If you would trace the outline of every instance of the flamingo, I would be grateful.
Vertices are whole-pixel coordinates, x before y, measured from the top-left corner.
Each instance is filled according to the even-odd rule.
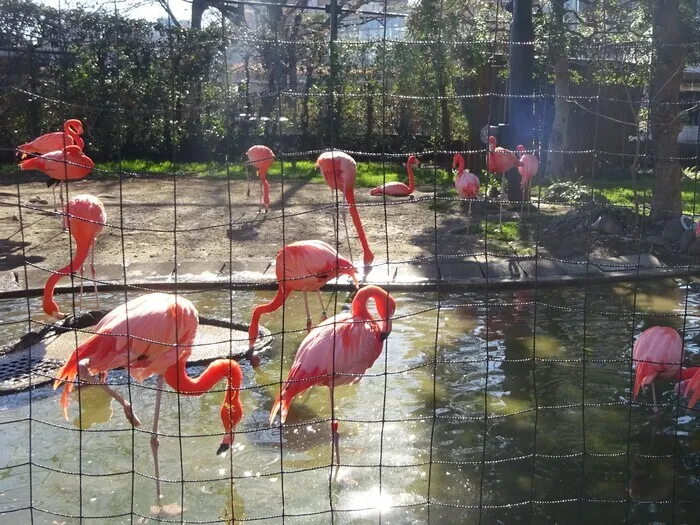
[[[497,139],[493,136],[489,136],[488,140],[489,144],[489,151],[487,155],[487,170],[496,174],[500,173],[502,178],[501,191],[501,200],[504,196],[505,184],[505,172],[521,164],[515,154],[511,151],[501,147],[497,147]],[[502,199],[499,208],[499,231],[502,223]]]
[[[370,195],[375,196],[384,194],[394,196],[411,196],[415,188],[413,166],[415,164],[419,165],[420,161],[413,155],[410,155],[407,161],[406,165],[409,183],[408,186],[400,182],[388,182],[380,186],[375,187],[370,191]]]
[[[337,189],[343,193],[344,205],[346,200],[350,206],[349,210],[360,241],[363,248],[364,262],[365,266],[370,266],[374,259],[374,255],[369,246],[356,205],[354,189],[357,168],[355,160],[349,155],[341,151],[333,150],[322,153],[318,158],[315,167],[320,169],[327,183],[333,191]],[[349,247],[349,238],[344,207],[343,215]]]
[[[681,373],[681,380],[687,380],[687,382],[680,383],[682,384],[681,392],[685,397],[689,397],[688,404],[688,408],[692,408],[699,399],[700,401],[700,367],[693,367],[691,368],[684,368]]]
[[[97,286],[95,281],[94,250],[95,239],[102,231],[107,219],[104,206],[98,197],[86,194],[73,197],[69,200],[65,211],[70,231],[76,243],[75,255],[68,265],[53,273],[48,279],[45,285],[43,295],[43,309],[47,315],[58,318],[66,316],[59,310],[54,298],[54,290],[59,280],[65,275],[72,275],[78,267],[80,269],[80,307],[82,307],[82,299],[84,264],[89,253],[91,253],[90,271],[93,282],[97,305],[99,310],[99,300]]]
[[[267,180],[267,173],[270,168],[275,162],[275,157],[274,153],[269,147],[262,145],[255,145],[247,150],[246,154],[248,158],[249,164],[254,166],[260,179],[260,210],[264,209],[266,214],[269,209],[270,200],[269,193],[269,183]],[[250,197],[250,179],[248,179],[248,191],[247,196]]]
[[[469,171],[467,168],[465,171],[465,162],[463,157],[460,153],[456,153],[453,157],[453,168],[457,167],[457,173],[455,177],[455,187],[459,196],[463,198],[469,199],[467,226],[467,234],[469,231],[469,226],[470,222],[472,198],[477,197],[480,187],[480,182],[477,176]]]
[[[676,376],[682,381],[693,376],[694,369],[681,369],[680,362],[682,358],[682,340],[675,328],[655,326],[643,331],[633,346],[633,359],[636,363],[635,382],[632,399],[636,399],[641,387],[651,383],[655,411],[657,402],[654,381],[658,378],[670,378]]]
[[[21,159],[33,154],[40,155],[54,151],[61,150],[70,145],[76,145],[82,150],[84,147],[84,142],[81,136],[83,133],[83,125],[81,121],[76,119],[70,119],[65,122],[63,132],[55,132],[42,135],[30,142],[21,145],[17,147],[18,152],[22,154]]]
[[[311,329],[311,319],[307,295],[308,291],[316,291],[322,308],[322,321],[327,319],[326,309],[319,289],[330,280],[344,274],[349,275],[358,287],[356,271],[351,261],[341,257],[335,249],[325,242],[317,240],[306,240],[289,244],[280,249],[276,257],[276,273],[278,285],[277,293],[271,302],[256,307],[253,312],[249,330],[249,351],[252,352],[258,333],[259,322],[262,314],[274,312],[282,306],[288,296],[294,291],[302,291],[306,310],[307,331]]]
[[[356,383],[381,354],[384,341],[392,331],[392,320],[396,307],[395,300],[383,289],[377,286],[371,285],[359,289],[352,302],[352,312],[339,314],[321,323],[310,332],[302,342],[295,356],[292,366],[270,413],[270,425],[274,421],[276,414],[281,410],[281,423],[285,422],[291,403],[295,397],[315,385],[325,386],[329,388],[331,411],[333,411],[333,389],[338,386]],[[332,431],[332,440],[337,463],[340,467],[338,422],[334,418],[331,425]],[[368,310],[368,303],[370,299],[374,300],[380,319],[376,319]]]
[[[67,146],[72,145],[76,145],[82,150],[84,147],[84,142],[81,136],[83,133],[83,125],[81,121],[76,119],[68,119],[64,125],[64,132],[56,132],[45,134],[28,143],[20,145],[17,149],[21,160],[31,155],[41,155],[55,151],[62,150]],[[52,186],[54,205],[56,209],[55,189],[56,179],[50,178],[47,182],[48,187]],[[62,196],[63,188],[59,185],[61,200],[61,208],[63,208],[63,203]]]
[[[529,197],[531,182],[535,175],[537,174],[539,166],[539,162],[537,158],[534,154],[527,153],[523,145],[518,145],[517,149],[520,154],[520,164],[518,167],[521,179],[521,188],[523,195],[520,215],[522,216],[525,199]]]
[[[198,313],[192,302],[184,298],[162,293],[152,293],[131,300],[108,313],[96,326],[95,333],[75,350],[57,374],[53,389],[63,385],[61,401],[64,417],[68,419],[69,396],[74,387],[73,381],[97,385],[108,392],[123,407],[126,418],[136,427],[141,425],[128,401],[107,385],[92,376],[98,373],[104,380],[111,369],[125,368],[136,381],[141,382],[154,374],[158,376],[151,444],[155,472],[157,499],[161,497],[160,483],[158,423],[164,381],[182,395],[199,396],[212,388],[223,378],[227,383],[220,415],[224,429],[224,436],[217,451],[218,455],[224,455],[233,443],[235,429],[244,414],[239,395],[243,373],[235,360],[227,359],[214,360],[197,378],[187,376],[186,366],[198,329]]]
[[[81,179],[88,175],[94,167],[94,162],[87,156],[83,153],[81,148],[77,145],[70,145],[65,148],[49,152],[37,157],[33,157],[22,161],[18,164],[21,170],[38,170],[57,182],[72,180]],[[62,187],[59,186],[60,192],[61,210],[64,206]]]

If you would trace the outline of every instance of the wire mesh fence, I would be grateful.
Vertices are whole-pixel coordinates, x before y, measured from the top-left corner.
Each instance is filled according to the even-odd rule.
[[[7,344],[0,358],[0,452],[0,514],[6,523],[333,523],[337,522],[444,523],[693,523],[698,510],[697,384],[699,291],[696,260],[696,176],[700,139],[694,63],[698,37],[687,3],[549,2],[342,2],[195,2],[190,24],[171,16],[179,4],[153,3],[147,20],[135,18],[128,2],[113,2],[89,12],[73,5],[4,1],[0,13],[0,155],[3,161],[0,329]],[[81,134],[65,128],[52,159],[30,144],[33,138],[62,129],[68,119],[81,120]],[[48,174],[66,194],[67,209],[53,202],[44,183]],[[531,184],[522,183],[525,153],[540,160]],[[472,193],[458,183],[469,170],[478,176]],[[488,136],[514,151],[494,155]],[[87,193],[94,200],[90,218],[79,206]],[[513,157],[513,164],[498,172],[500,160]],[[69,283],[47,292],[46,281]],[[255,159],[251,147],[270,147]]]

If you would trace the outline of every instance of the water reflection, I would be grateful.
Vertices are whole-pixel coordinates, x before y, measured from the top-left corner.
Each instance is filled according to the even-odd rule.
[[[305,316],[301,297],[292,297],[283,310],[267,317],[264,323],[274,332],[293,330],[278,338],[257,370],[244,365],[243,417],[232,456],[223,460],[211,453],[217,441],[219,392],[192,399],[165,394],[162,418],[161,459],[167,500],[184,506],[183,520],[279,520],[283,508],[288,521],[308,523],[339,523],[386,521],[398,523],[553,523],[592,522],[604,515],[607,523],[691,523],[696,519],[700,498],[700,430],[695,411],[688,411],[673,393],[673,381],[658,384],[661,401],[668,404],[655,419],[649,407],[630,403],[632,344],[641,331],[655,324],[671,325],[685,335],[686,364],[698,364],[700,286],[693,282],[687,290],[671,281],[579,289],[451,294],[439,295],[444,307],[438,311],[436,294],[396,294],[399,315],[385,351],[359,384],[335,391],[336,414],[342,426],[343,465],[336,482],[331,482],[331,443],[327,389],[314,389],[290,411],[289,426],[268,426],[270,407],[304,334]],[[45,388],[0,399],[0,511],[28,505],[29,411],[30,400],[34,506],[62,513],[102,516],[133,510],[147,516],[154,500],[148,431],[132,430],[122,417],[113,417],[109,398],[99,389],[82,389],[81,418],[65,424],[54,392]],[[229,317],[232,301],[237,319],[247,319],[255,305],[270,299],[272,292],[238,292],[189,295],[202,313]],[[152,384],[131,386],[134,405],[148,429],[153,408]],[[0,303],[0,315],[22,321],[27,301]],[[27,329],[24,323],[4,327],[5,339],[15,339]],[[81,487],[73,473],[81,469],[94,475]],[[122,302],[123,294],[106,295],[108,306]],[[2,523],[23,523],[8,513]],[[344,294],[338,295],[337,311],[344,306]]]

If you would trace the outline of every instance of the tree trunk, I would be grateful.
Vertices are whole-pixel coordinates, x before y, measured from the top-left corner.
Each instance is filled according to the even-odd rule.
[[[202,22],[203,15],[206,10],[208,6],[206,0],[192,0],[191,23],[191,29],[201,30]]]
[[[568,148],[568,124],[570,117],[570,103],[566,100],[570,93],[570,77],[569,64],[566,58],[558,58],[555,64],[555,91],[553,123],[549,139],[548,153],[546,162],[545,177],[552,180],[566,180],[570,179],[565,170],[565,152]]]
[[[686,47],[681,47],[681,40],[679,20],[679,0],[658,0],[654,3],[652,43],[655,54],[652,73],[650,115],[650,128],[654,154],[654,186],[652,200],[652,218],[667,218],[677,216],[682,213],[681,184],[682,173],[678,158],[679,153],[678,136],[682,127],[681,121],[677,118],[680,87],[688,51]]]

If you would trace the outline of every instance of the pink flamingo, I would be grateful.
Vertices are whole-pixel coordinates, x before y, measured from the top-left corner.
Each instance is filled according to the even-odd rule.
[[[500,173],[502,178],[501,191],[501,202],[499,208],[499,231],[502,223],[502,203],[505,196],[505,172],[515,167],[520,165],[516,155],[511,151],[501,147],[497,147],[497,139],[493,136],[489,136],[488,140],[489,144],[489,151],[487,155],[487,170],[496,174]]]
[[[654,382],[656,378],[669,378],[678,377],[680,381],[692,377],[695,369],[681,369],[680,362],[682,358],[682,340],[675,328],[655,326],[643,331],[633,346],[633,359],[636,363],[635,381],[633,396],[635,400],[642,386],[651,384],[653,400],[655,408],[657,403]]]
[[[285,422],[291,403],[295,397],[315,385],[328,386],[332,412],[333,408],[333,389],[338,386],[356,383],[381,354],[384,341],[392,331],[392,320],[396,307],[395,300],[382,288],[371,285],[360,289],[352,300],[352,313],[342,313],[324,321],[312,330],[302,342],[295,356],[292,366],[270,413],[270,425],[281,409],[281,423]],[[332,422],[332,434],[337,464],[340,465],[338,423],[334,418]],[[368,303],[370,299],[374,300],[379,317],[379,321],[368,311]]]
[[[69,145],[66,148],[46,153],[40,156],[27,159],[19,163],[20,170],[35,170],[40,171],[48,176],[52,179],[60,182],[64,181],[82,179],[90,173],[94,167],[94,162],[87,156],[83,153],[81,148],[77,145]],[[59,186],[60,192],[61,210],[64,205],[62,187]]]
[[[369,246],[356,205],[354,190],[357,169],[355,160],[349,155],[341,151],[334,150],[322,153],[318,158],[315,167],[320,168],[328,185],[334,190],[339,190],[343,195],[343,205],[347,199],[350,213],[360,241],[363,248],[364,262],[365,266],[370,266],[375,258]],[[349,249],[349,235],[347,231],[345,208],[343,208],[343,219],[346,226],[346,233]]]
[[[700,401],[700,367],[693,367],[691,368],[683,368],[681,375],[681,380],[688,380],[681,383],[681,395],[691,398],[688,401],[688,408],[692,408],[699,399]]]
[[[246,154],[249,160],[249,164],[254,166],[260,179],[260,211],[264,206],[265,214],[269,209],[270,200],[269,191],[269,183],[267,180],[267,173],[270,168],[275,162],[275,156],[273,151],[265,145],[255,145],[247,150]],[[247,196],[250,197],[250,180],[248,177],[248,189]]]
[[[68,119],[64,125],[64,132],[56,132],[45,134],[28,143],[20,145],[17,149],[21,160],[31,155],[41,155],[52,152],[62,150],[66,147],[72,145],[76,145],[82,150],[84,147],[84,142],[81,136],[83,133],[83,125],[81,121],[76,119]],[[50,178],[46,186],[52,186],[54,205],[56,209],[55,188],[55,183],[63,178],[56,179]],[[63,188],[59,185],[61,200],[61,210],[63,207],[62,192]]]
[[[258,334],[259,322],[262,314],[274,312],[282,306],[288,296],[294,291],[302,291],[306,310],[307,331],[311,329],[311,318],[307,295],[308,291],[316,291],[322,308],[322,320],[326,320],[327,316],[325,306],[319,290],[330,280],[344,274],[350,276],[358,287],[356,272],[352,262],[340,256],[337,251],[325,242],[317,240],[307,240],[289,244],[280,249],[276,257],[276,274],[278,285],[277,293],[271,302],[256,307],[253,312],[249,330],[249,343],[251,352]]]
[[[400,182],[388,182],[380,186],[373,188],[369,194],[375,196],[384,194],[392,196],[410,196],[415,189],[413,166],[415,164],[419,165],[420,163],[414,155],[410,155],[406,165],[409,183],[408,186]]]
[[[72,275],[78,267],[80,269],[80,307],[82,307],[82,298],[84,267],[84,263],[89,253],[92,253],[90,268],[98,308],[99,310],[99,300],[97,286],[95,279],[94,254],[95,239],[102,231],[107,219],[104,206],[98,197],[85,194],[71,198],[68,202],[65,212],[71,234],[75,240],[76,247],[73,259],[68,265],[53,273],[48,279],[45,285],[43,295],[43,309],[46,314],[53,317],[60,318],[66,316],[59,310],[54,298],[54,290],[59,280],[65,275]]]
[[[64,416],[68,419],[69,396],[74,387],[73,381],[97,385],[104,389],[123,407],[126,417],[133,426],[138,427],[140,422],[133,412],[131,405],[120,395],[107,385],[93,377],[96,373],[104,380],[111,369],[125,368],[136,381],[141,382],[153,375],[158,375],[151,445],[154,460],[157,498],[161,496],[160,485],[158,423],[164,381],[180,394],[199,397],[225,378],[227,383],[220,414],[225,433],[216,454],[225,454],[233,442],[235,428],[244,414],[239,395],[243,375],[235,360],[223,359],[214,361],[196,378],[188,377],[185,364],[191,354],[198,328],[198,312],[190,301],[184,298],[162,293],[153,293],[133,299],[111,311],[98,324],[93,335],[76,349],[55,377],[54,389],[63,384],[61,400]]]
[[[538,172],[539,162],[535,155],[527,153],[523,145],[518,145],[517,149],[520,154],[520,164],[518,167],[521,179],[521,188],[523,196],[522,198],[520,215],[522,216],[524,204],[526,197],[529,201],[531,181]]]
[[[54,151],[61,150],[70,145],[76,145],[82,150],[84,147],[84,142],[81,136],[83,133],[83,125],[81,121],[76,119],[68,119],[64,125],[64,132],[55,132],[42,135],[30,142],[21,145],[17,147],[18,152],[22,154],[21,159],[33,154],[40,155]]]
[[[480,187],[480,182],[477,176],[472,173],[467,169],[465,171],[465,161],[463,157],[460,153],[456,153],[453,157],[453,168],[457,167],[457,173],[455,177],[455,187],[458,194],[461,198],[469,199],[467,226],[467,233],[469,232],[472,198],[477,197]]]

